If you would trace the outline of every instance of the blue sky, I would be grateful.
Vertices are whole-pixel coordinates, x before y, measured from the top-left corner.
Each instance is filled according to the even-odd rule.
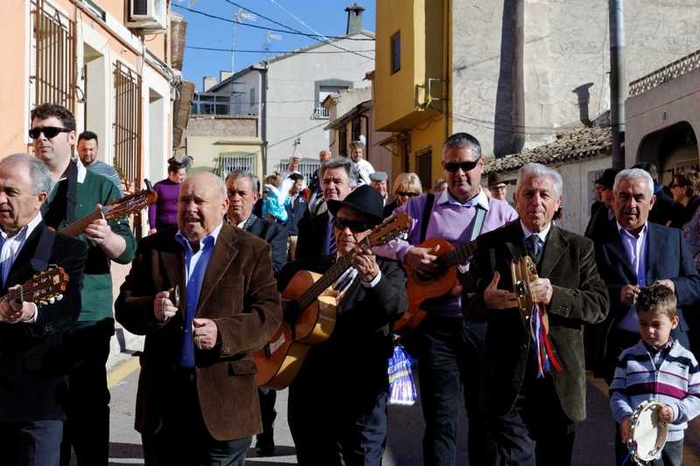
[[[188,11],[184,7],[218,17],[231,19],[239,12],[239,5],[299,31],[310,34],[314,34],[304,23],[316,32],[328,36],[341,36],[345,34],[347,18],[347,14],[344,10],[354,0],[172,0],[172,11],[184,16],[188,24],[185,46],[221,49],[232,49],[234,24]],[[201,90],[203,76],[218,76],[220,70],[231,70],[232,56],[231,52],[197,50],[186,47],[183,68],[184,78],[197,84],[197,91]],[[258,29],[236,24],[235,50],[252,50],[256,53],[236,52],[234,62],[235,70],[239,70],[267,57],[262,51],[266,42],[267,29]],[[277,55],[273,51],[288,51],[317,43],[316,39],[294,34],[272,31],[282,39],[269,41],[270,55]],[[375,0],[357,0],[366,9],[363,14],[363,28],[371,31],[375,31]],[[284,26],[276,25],[259,16],[254,22],[243,18],[243,22],[259,27],[286,30]]]

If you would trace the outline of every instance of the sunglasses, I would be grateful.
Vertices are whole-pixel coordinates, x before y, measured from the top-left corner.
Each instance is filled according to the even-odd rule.
[[[55,137],[60,133],[67,133],[73,131],[67,128],[47,126],[45,127],[36,127],[29,130],[28,134],[31,139],[37,139],[43,133],[47,139],[51,139]]]
[[[342,219],[336,217],[334,220],[334,227],[340,230],[347,228],[354,233],[359,233],[373,228],[373,225],[365,222],[355,221],[350,220]]]
[[[397,196],[402,197],[408,197],[410,198],[418,195],[418,193],[413,192],[397,191],[396,194]]]
[[[474,161],[452,162],[446,162],[444,165],[444,169],[450,173],[454,173],[461,169],[465,172],[469,171],[476,167],[479,161],[480,160]]]

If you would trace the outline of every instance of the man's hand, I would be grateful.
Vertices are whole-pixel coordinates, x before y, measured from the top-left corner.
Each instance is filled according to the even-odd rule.
[[[500,274],[496,271],[493,276],[493,279],[484,291],[484,301],[489,309],[505,309],[517,307],[517,299],[514,293],[498,289],[497,287],[500,280]]]
[[[178,309],[170,299],[170,291],[162,291],[155,295],[154,304],[154,314],[156,318],[159,322],[165,322],[174,316],[178,311]]]
[[[662,285],[668,288],[673,292],[675,293],[675,283],[670,279],[659,279],[661,280],[657,280],[654,282]]]
[[[379,274],[379,267],[376,261],[376,256],[372,253],[371,249],[363,247],[360,252],[356,253],[352,259],[352,265],[356,268],[364,282],[370,282]]]
[[[0,322],[4,322],[13,324],[16,323],[29,321],[33,318],[37,308],[35,304],[27,302],[23,302],[16,300],[1,299],[0,302]],[[18,289],[20,285],[15,285],[7,290],[10,291]]]
[[[623,444],[627,444],[627,443],[629,439],[630,421],[630,417],[625,417],[621,422],[620,426],[621,440]]]
[[[97,219],[90,223],[85,230],[83,234],[85,238],[100,246],[106,245],[114,234],[111,229],[108,223],[105,219]],[[98,205],[98,207],[102,207]]]
[[[157,230],[156,228],[151,228],[149,231],[148,235],[156,234]]]
[[[530,288],[532,292],[533,296],[535,302],[547,305],[550,304],[553,292],[553,289],[550,280],[546,278],[539,278],[530,283]]]
[[[218,328],[213,320],[201,318],[193,318],[193,337],[195,346],[201,350],[211,350],[216,346],[218,339]]]
[[[627,306],[633,306],[636,302],[637,297],[640,291],[640,287],[636,285],[624,285],[620,291],[620,299],[621,303]]]
[[[405,263],[422,275],[429,276],[435,274],[437,271],[437,267],[435,263],[438,257],[434,254],[439,251],[440,247],[441,246],[437,245],[432,248],[428,248],[410,247],[404,258]]]
[[[667,424],[673,422],[673,409],[668,405],[664,405],[663,407],[659,408],[659,413],[658,411],[659,419]]]

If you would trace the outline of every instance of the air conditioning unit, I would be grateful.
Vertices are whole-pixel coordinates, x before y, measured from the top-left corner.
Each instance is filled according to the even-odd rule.
[[[167,0],[129,0],[129,20],[127,24],[128,27],[136,29],[161,30],[167,29]]]

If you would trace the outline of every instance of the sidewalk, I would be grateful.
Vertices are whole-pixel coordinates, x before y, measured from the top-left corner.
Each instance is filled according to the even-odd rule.
[[[115,335],[112,337],[110,355],[107,362],[108,371],[128,359],[132,356],[135,351],[143,351],[144,337],[132,334],[124,329],[117,321],[115,324]],[[119,289],[123,282],[131,267],[131,264],[122,265],[112,262],[111,273],[112,271],[113,295],[115,301],[119,293]]]

